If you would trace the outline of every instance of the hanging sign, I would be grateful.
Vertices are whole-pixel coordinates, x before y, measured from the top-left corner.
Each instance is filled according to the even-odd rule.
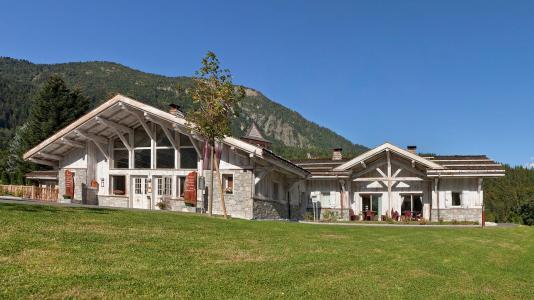
[[[197,199],[197,190],[196,186],[197,182],[197,172],[191,172],[187,175],[185,184],[184,203],[192,205],[196,205]]]

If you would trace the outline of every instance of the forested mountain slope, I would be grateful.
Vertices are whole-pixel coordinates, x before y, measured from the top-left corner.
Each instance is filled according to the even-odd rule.
[[[8,58],[0,58],[0,131],[2,140],[0,148],[4,149],[15,127],[21,125],[27,117],[34,93],[51,74],[59,74],[70,87],[80,88],[83,94],[89,97],[93,107],[115,95],[120,93],[165,110],[170,103],[175,103],[187,110],[191,103],[190,97],[179,87],[187,88],[193,81],[188,77],[169,77],[146,73],[111,62],[92,62],[53,64],[34,64],[27,61]],[[342,147],[347,154],[358,154],[367,148],[354,144],[329,129],[318,125],[303,118],[300,114],[269,99],[259,92],[247,87],[247,95],[241,106],[242,114],[233,123],[233,134],[239,137],[254,119],[267,138],[272,139],[274,151],[288,158],[304,157],[309,152],[316,156],[328,156],[332,147]]]

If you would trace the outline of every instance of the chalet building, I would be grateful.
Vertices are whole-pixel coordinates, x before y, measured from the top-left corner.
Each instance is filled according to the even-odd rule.
[[[117,95],[67,126],[24,154],[24,159],[40,164],[50,166],[58,172],[59,195],[75,202],[105,206],[150,209],[160,209],[159,202],[168,203],[171,209],[181,211],[206,212],[208,208],[208,190],[210,183],[209,161],[202,157],[204,142],[201,137],[193,133],[178,108],[173,106],[166,112],[121,95]],[[262,147],[255,143],[249,143],[260,136],[250,130],[247,142],[228,136],[222,141],[219,166],[221,171],[227,211],[233,217],[249,219],[293,218],[304,213],[306,201],[301,201],[301,191],[305,191],[305,180],[309,172]],[[213,213],[222,214],[219,190],[215,182]]]
[[[225,137],[218,149],[224,197],[228,214],[234,218],[255,219],[302,219],[305,213],[335,211],[344,219],[355,218],[378,218],[395,213],[435,220],[480,220],[483,202],[482,179],[504,176],[503,167],[484,156],[447,156],[425,157],[416,154],[414,146],[407,150],[386,143],[350,160],[343,158],[341,149],[334,149],[332,159],[311,159],[290,162],[269,150],[271,143],[262,135],[256,124],[252,123],[246,134],[240,139]],[[59,190],[59,195],[74,202],[104,206],[149,209],[160,209],[163,203],[172,210],[205,213],[208,209],[208,191],[210,187],[210,160],[202,155],[207,146],[201,137],[193,132],[178,107],[174,105],[166,112],[121,95],[117,95],[64,128],[24,154],[24,159],[52,167]],[[215,181],[213,213],[222,214],[219,188]]]
[[[379,219],[383,216],[394,216],[449,221],[481,221],[482,217],[483,200],[482,179],[505,176],[504,167],[482,155],[476,156],[421,156],[417,154],[415,146],[410,146],[405,150],[389,143],[385,143],[352,159],[342,159],[341,149],[334,149],[332,159],[313,159],[294,161],[294,163],[309,171],[310,175],[307,179],[308,207],[321,211],[335,211],[345,219],[354,218],[364,219],[369,218]]]

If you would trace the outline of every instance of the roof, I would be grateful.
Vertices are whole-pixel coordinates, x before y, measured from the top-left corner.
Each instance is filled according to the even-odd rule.
[[[261,141],[264,142],[271,143],[270,141],[265,138],[264,137],[261,133],[255,122],[253,121],[246,134],[246,135],[242,137],[246,139]]]
[[[505,170],[503,166],[484,155],[458,155],[436,156],[421,156],[408,151],[386,142],[385,143],[362,154],[352,159],[335,160],[322,158],[323,159],[313,159],[293,160],[294,163],[311,173],[312,178],[335,178],[348,177],[355,168],[364,169],[365,165],[384,158],[384,152],[389,151],[395,156],[412,161],[413,166],[423,172],[429,177],[500,177],[505,175]]]
[[[446,176],[450,177],[459,176],[465,176],[466,174],[477,175],[481,177],[499,177],[505,175],[505,170],[502,164],[496,162],[483,155],[449,155],[445,156],[437,156],[425,157],[429,160],[439,164],[445,168],[442,170],[428,170],[427,172],[429,177],[442,177]]]
[[[402,157],[420,164],[421,165],[433,169],[443,169],[443,167],[436,163],[394,145],[387,142],[362,154],[335,168],[334,171],[348,171],[353,167],[374,157],[382,153],[387,151],[391,151]]]
[[[313,159],[293,160],[292,162],[302,168],[308,171],[314,179],[315,178],[348,177],[349,172],[345,171],[334,171],[334,167],[335,168],[348,161],[348,159],[335,160],[329,159],[322,158],[318,159]]]
[[[57,166],[57,162],[67,153],[77,147],[82,147],[85,142],[92,139],[106,143],[117,135],[117,131],[128,131],[146,121],[161,123],[182,133],[189,135],[195,140],[202,142],[202,138],[195,133],[182,116],[172,114],[122,95],[118,94],[68,125],[25,153],[22,158],[40,164]],[[303,177],[309,175],[306,171],[294,164],[269,151],[241,140],[231,137],[224,137],[223,143],[246,153],[251,157],[255,157],[269,161],[282,167],[288,171]],[[194,144],[199,152],[201,147]]]
[[[24,177],[27,179],[32,179],[51,180],[58,180],[58,171],[56,170],[49,170],[45,171],[32,171],[25,174]]]

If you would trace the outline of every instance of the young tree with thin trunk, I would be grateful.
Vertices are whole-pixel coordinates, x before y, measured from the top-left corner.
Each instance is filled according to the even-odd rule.
[[[193,102],[193,107],[186,115],[186,119],[195,132],[204,138],[210,145],[211,178],[208,209],[210,215],[212,215],[213,205],[213,191],[214,167],[217,174],[218,182],[221,198],[221,204],[225,219],[227,216],[221,178],[218,166],[214,156],[214,150],[216,142],[221,142],[223,138],[231,133],[230,125],[232,118],[237,115],[238,105],[245,95],[244,89],[233,85],[230,71],[227,69],[221,69],[219,61],[216,55],[212,52],[208,52],[202,60],[202,66],[195,74],[194,79],[194,85],[190,92]]]

